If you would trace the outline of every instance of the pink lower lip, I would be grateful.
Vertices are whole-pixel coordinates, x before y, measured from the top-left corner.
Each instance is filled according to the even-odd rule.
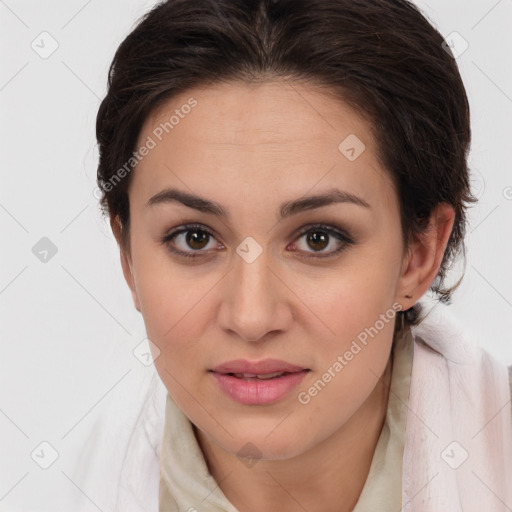
[[[220,386],[220,388],[234,400],[243,404],[250,405],[257,405],[270,404],[275,402],[282,398],[301,382],[308,370],[297,371],[299,372],[288,373],[280,377],[264,380],[255,380],[249,381],[229,375],[216,372],[212,372]]]

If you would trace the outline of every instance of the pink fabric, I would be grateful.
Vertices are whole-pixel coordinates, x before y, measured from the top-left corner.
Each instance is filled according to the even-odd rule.
[[[415,340],[410,394],[405,436],[402,481],[402,512],[472,512],[503,512],[512,510],[512,419],[511,400],[507,367],[497,361],[489,354],[465,338],[463,331],[454,324],[442,320],[443,314],[434,310],[428,315],[433,317],[430,321],[413,329]]]

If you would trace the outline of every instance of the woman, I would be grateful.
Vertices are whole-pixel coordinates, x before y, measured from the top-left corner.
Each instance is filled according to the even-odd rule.
[[[429,290],[447,304],[454,289],[444,285],[449,266],[463,250],[467,206],[475,200],[470,191],[467,161],[470,133],[468,100],[454,59],[442,37],[407,0],[193,0],[169,0],[154,7],[118,48],[109,73],[109,89],[96,117],[99,152],[98,183],[103,193],[101,202],[120,248],[122,269],[137,309],[143,316],[157,373],[131,398],[141,409],[109,430],[101,427],[94,449],[103,451],[110,479],[103,491],[84,485],[84,491],[102,510],[219,511],[456,511],[512,509],[512,420],[508,368],[468,341],[452,321],[426,306],[425,295]],[[89,478],[100,481],[99,462],[89,468]]]

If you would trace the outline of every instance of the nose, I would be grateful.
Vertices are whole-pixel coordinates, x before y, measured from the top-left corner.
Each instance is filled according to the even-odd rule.
[[[283,283],[282,277],[270,266],[265,250],[261,255],[252,262],[247,261],[237,255],[232,268],[224,283],[222,293],[222,301],[219,313],[219,325],[222,330],[229,332],[232,336],[236,334],[241,339],[248,342],[263,341],[289,328],[293,318],[290,301],[290,291]]]

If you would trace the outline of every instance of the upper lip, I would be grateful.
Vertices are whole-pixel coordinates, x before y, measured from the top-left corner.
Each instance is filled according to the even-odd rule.
[[[247,373],[260,375],[278,372],[285,372],[289,373],[307,370],[307,368],[297,366],[281,360],[273,359],[266,359],[252,362],[244,359],[238,359],[226,362],[213,368],[212,371],[220,373]]]

